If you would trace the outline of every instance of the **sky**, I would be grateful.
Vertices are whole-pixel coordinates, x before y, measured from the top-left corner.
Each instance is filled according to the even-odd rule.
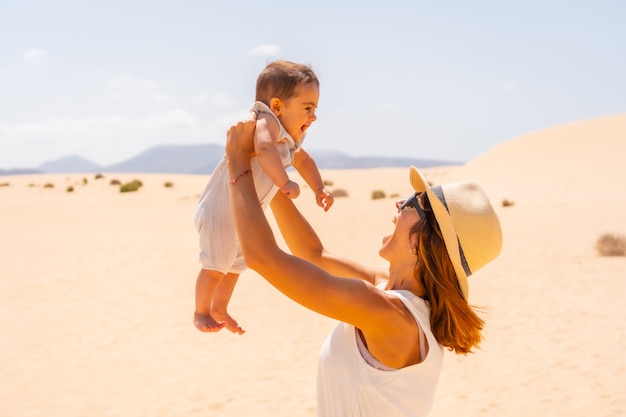
[[[321,81],[317,120],[309,130],[303,147],[308,150],[333,150],[355,156],[391,156],[466,162],[510,139],[561,124],[626,112],[626,3],[622,0],[557,1],[543,0],[511,1],[333,0],[303,1],[123,0],[0,0],[0,169],[29,168],[69,155],[78,155],[104,166],[126,160],[156,145],[223,144],[228,126],[245,117],[254,99],[255,79],[267,63],[280,58],[311,65]]]

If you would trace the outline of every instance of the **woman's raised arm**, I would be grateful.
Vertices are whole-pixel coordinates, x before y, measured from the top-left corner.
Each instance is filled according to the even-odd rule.
[[[293,254],[314,264],[334,275],[350,278],[358,278],[373,283],[381,279],[386,279],[388,272],[369,268],[350,259],[331,253],[325,249],[317,234],[295,205],[293,201],[278,192],[271,203],[272,211],[287,245]]]
[[[246,174],[250,169],[250,156],[253,150],[252,138],[254,130],[254,121],[241,122],[229,130],[226,151],[231,182],[231,197],[236,226],[241,246],[247,265],[256,271],[281,292],[303,306],[326,316],[350,323],[362,328],[388,325],[390,305],[382,293],[369,283],[362,280],[340,278],[305,260],[286,253],[280,249],[259,203],[251,175]],[[295,227],[302,227],[302,222],[298,220]]]

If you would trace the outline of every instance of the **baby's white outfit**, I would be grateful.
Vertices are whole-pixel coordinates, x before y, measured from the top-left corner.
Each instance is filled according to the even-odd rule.
[[[224,273],[234,273],[239,274],[244,271],[246,267],[237,237],[230,197],[229,175],[225,158],[222,158],[212,174],[209,181],[200,197],[194,213],[194,222],[199,235],[199,260],[203,269],[218,271]],[[267,105],[261,102],[255,102],[252,109],[258,114],[263,113],[268,114],[275,118],[280,127],[280,141],[276,144],[284,168],[293,165],[293,154],[300,150],[302,139],[300,143],[293,139]],[[252,174],[256,191],[263,209],[267,207],[278,190],[278,188],[261,167],[257,157],[252,157],[251,162]]]
[[[359,351],[357,328],[341,321],[326,340],[321,350],[318,371],[318,417],[389,417],[426,416],[432,405],[443,361],[443,347],[439,345],[432,332],[430,325],[430,308],[424,300],[405,290],[388,290],[400,299],[411,313],[421,330],[420,339],[426,338],[428,347],[426,355],[420,363],[398,369],[378,367],[370,365]]]

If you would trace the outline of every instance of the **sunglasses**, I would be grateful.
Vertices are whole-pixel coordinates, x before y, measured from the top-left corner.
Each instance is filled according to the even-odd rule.
[[[401,206],[400,205],[400,210],[415,208],[420,218],[424,220],[426,219],[426,215],[419,202],[419,198],[422,192],[415,192],[411,197],[407,198]]]

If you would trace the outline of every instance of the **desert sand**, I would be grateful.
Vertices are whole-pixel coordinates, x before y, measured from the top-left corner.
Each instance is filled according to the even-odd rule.
[[[200,334],[192,324],[194,284],[197,271],[197,239],[192,220],[193,207],[208,177],[202,176],[118,173],[97,180],[93,174],[32,175],[0,177],[0,285],[0,417],[135,416],[315,416],[315,383],[318,351],[335,322],[307,311],[284,297],[251,270],[241,275],[229,311],[247,331],[242,337],[224,330],[216,334]],[[601,257],[593,247],[602,233],[626,234],[626,171],[626,114],[558,126],[507,141],[462,166],[423,169],[432,184],[473,178],[483,185],[500,217],[505,238],[501,257],[470,278],[470,303],[480,307],[486,320],[485,340],[475,353],[460,357],[448,352],[431,416],[626,416],[626,325],[626,257]],[[383,236],[391,232],[395,199],[409,194],[408,169],[385,168],[364,170],[324,170],[323,177],[347,192],[327,214],[316,206],[311,192],[305,188],[296,202],[331,250],[369,264],[385,266],[377,254]],[[112,178],[124,182],[139,178],[144,184],[138,192],[120,193]],[[372,200],[373,190],[383,191],[388,197]]]

